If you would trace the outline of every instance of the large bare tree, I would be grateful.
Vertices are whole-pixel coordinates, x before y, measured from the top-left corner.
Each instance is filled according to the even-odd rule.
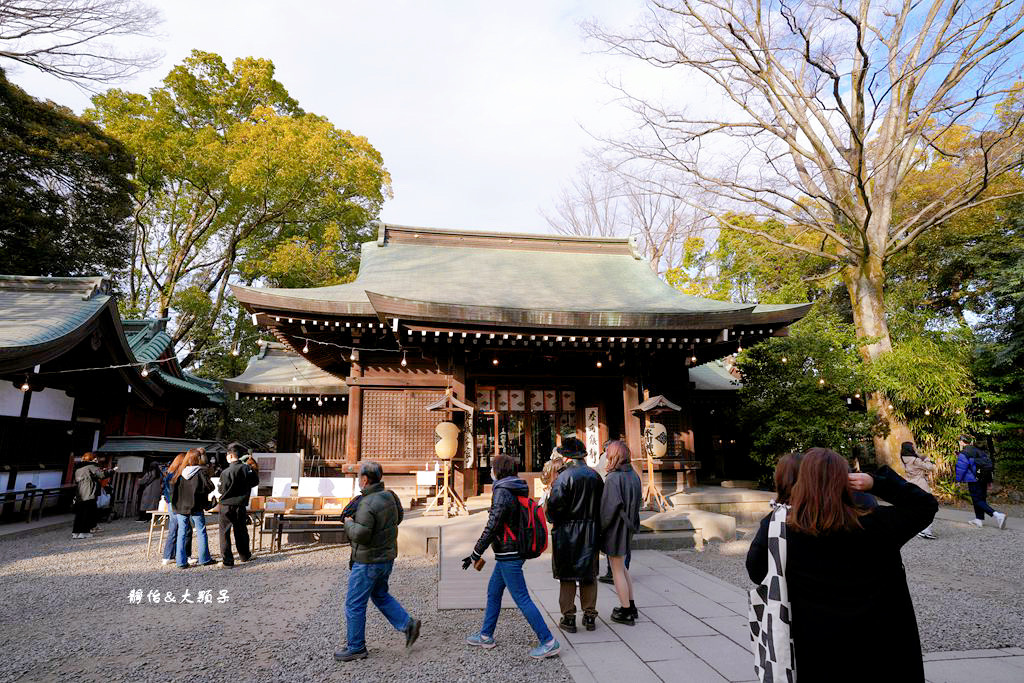
[[[0,0],[0,57],[34,68],[61,79],[85,86],[90,83],[109,83],[123,79],[155,65],[159,56],[153,52],[134,52],[119,48],[113,43],[124,37],[149,35],[161,19],[156,9],[135,0]]]
[[[662,189],[668,184],[662,180],[654,180],[649,168],[643,171],[610,165],[595,157],[593,161],[583,166],[575,177],[562,191],[551,214],[542,213],[551,228],[561,234],[587,236],[628,236],[636,238],[639,250],[647,259],[652,269],[659,274],[679,266],[689,238],[704,237],[714,219],[707,209],[708,202],[699,202],[687,194],[688,202],[679,198],[683,193],[677,188],[670,194]]]
[[[590,25],[589,32],[611,50],[684,75],[696,106],[670,105],[623,90],[624,98],[641,119],[643,133],[614,143],[625,155],[661,163],[723,199],[723,206],[783,221],[802,239],[787,240],[732,223],[727,226],[832,262],[848,291],[865,359],[873,360],[892,350],[884,293],[887,263],[922,234],[962,212],[1017,192],[1016,188],[1000,190],[999,177],[1022,167],[1021,112],[998,107],[1017,89],[1021,59],[1014,51],[1024,30],[1024,2],[1003,0],[778,1],[734,0],[681,1],[650,0],[645,22],[625,32]],[[894,211],[901,185],[915,169],[944,163],[958,182],[906,210]],[[898,444],[910,434],[883,396],[874,396],[870,404],[890,425],[889,437],[876,437],[876,451],[889,462],[897,461]],[[721,97],[722,108],[712,115],[703,104]],[[808,247],[807,234],[817,237]]]

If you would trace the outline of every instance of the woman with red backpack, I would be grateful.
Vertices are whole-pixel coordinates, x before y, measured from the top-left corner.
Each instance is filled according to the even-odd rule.
[[[492,460],[492,502],[487,522],[472,554],[463,560],[463,570],[474,564],[479,569],[482,565],[481,557],[489,545],[493,547],[495,566],[488,584],[487,603],[483,624],[480,632],[467,638],[468,644],[486,649],[496,647],[494,635],[501,607],[502,598],[506,588],[538,637],[539,645],[529,651],[530,656],[537,659],[559,655],[560,643],[553,636],[529,595],[522,569],[525,560],[523,544],[529,533],[523,520],[535,506],[530,506],[529,486],[518,476],[516,462],[510,457],[502,455]]]

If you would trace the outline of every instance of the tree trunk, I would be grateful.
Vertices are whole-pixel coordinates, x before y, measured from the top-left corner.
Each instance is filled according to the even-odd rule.
[[[866,344],[859,348],[865,362],[871,362],[892,350],[892,344],[886,317],[884,298],[884,271],[880,258],[869,256],[862,265],[848,267],[843,272],[843,279],[851,299],[854,321],[858,337],[872,339],[872,343]],[[878,464],[887,464],[899,473],[904,471],[899,456],[901,442],[914,440],[909,429],[894,413],[885,397],[877,393],[868,395],[868,407],[874,410],[889,426],[888,436],[875,436],[873,440]]]

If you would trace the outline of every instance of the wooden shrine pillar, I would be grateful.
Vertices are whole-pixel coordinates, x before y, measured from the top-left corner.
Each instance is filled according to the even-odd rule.
[[[622,393],[624,416],[624,437],[632,455],[634,462],[640,462],[644,453],[642,443],[642,428],[641,419],[632,412],[639,404],[638,380],[634,377],[624,376]]]
[[[359,386],[349,385],[348,412],[346,428],[345,451],[346,463],[353,466],[359,461],[361,446],[362,398],[363,387]],[[349,376],[353,378],[362,377],[363,373],[359,360],[359,351],[353,349],[351,367]]]
[[[462,462],[461,477],[456,477],[456,485],[461,481],[462,487],[456,486],[457,492],[464,499],[477,495],[478,479],[478,470],[476,466],[476,459],[472,452],[467,453],[467,449],[474,448],[472,432],[473,413],[463,413],[463,423],[458,455]],[[463,401],[468,402],[465,360],[464,357],[452,357],[451,387],[455,397]],[[466,462],[473,462],[473,467],[467,467]]]

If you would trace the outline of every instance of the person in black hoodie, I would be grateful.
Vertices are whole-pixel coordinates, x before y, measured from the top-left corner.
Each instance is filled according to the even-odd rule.
[[[234,563],[230,540],[231,531],[234,530],[235,544],[241,562],[249,562],[251,555],[248,532],[248,522],[247,507],[252,487],[259,484],[259,475],[238,459],[244,454],[245,448],[236,442],[227,446],[227,456],[228,466],[220,473],[220,488],[219,537],[222,559],[220,564],[224,567],[232,567]]]
[[[205,510],[210,507],[209,496],[214,490],[213,483],[204,470],[203,460],[196,449],[190,449],[184,459],[182,468],[171,480],[172,510],[176,517],[177,529],[176,552],[177,567],[183,569],[188,567],[186,549],[193,526],[199,541],[199,564],[204,566],[215,564],[209,552],[209,545],[205,522]]]
[[[529,595],[522,569],[525,560],[521,554],[518,540],[523,533],[518,497],[529,497],[529,488],[526,482],[517,476],[516,462],[510,457],[501,455],[494,458],[492,465],[492,501],[487,522],[472,554],[463,560],[463,570],[468,569],[470,564],[477,563],[488,546],[493,546],[495,566],[488,584],[487,603],[483,624],[480,632],[467,638],[467,644],[488,649],[495,647],[494,634],[500,612],[502,599],[506,587],[520,610],[538,637],[539,645],[530,651],[531,656],[538,659],[558,655],[560,647]]]

